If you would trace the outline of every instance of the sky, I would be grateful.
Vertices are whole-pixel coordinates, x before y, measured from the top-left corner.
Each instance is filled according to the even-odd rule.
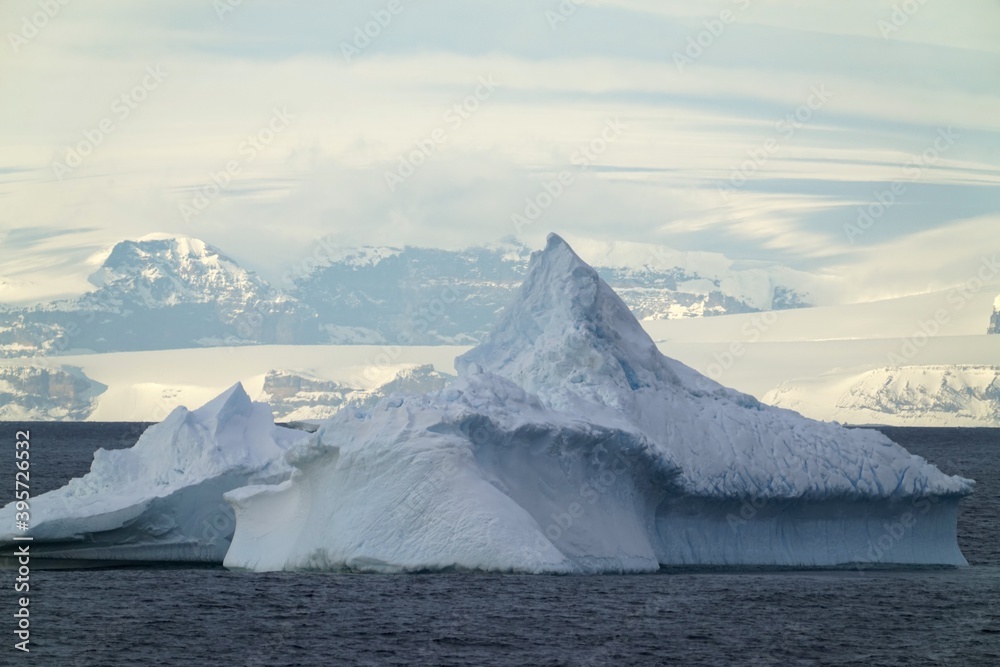
[[[0,11],[0,302],[23,302],[84,291],[103,249],[119,240],[157,233],[197,236],[272,279],[330,234],[346,245],[410,245],[459,248],[515,236],[536,247],[550,230],[574,237],[658,244],[686,251],[707,251],[841,277],[841,301],[860,301],[946,289],[969,282],[1000,247],[1000,3],[992,1],[718,0],[697,3],[654,0],[386,0],[331,3],[257,0],[179,0],[148,4],[119,0],[6,0]]]

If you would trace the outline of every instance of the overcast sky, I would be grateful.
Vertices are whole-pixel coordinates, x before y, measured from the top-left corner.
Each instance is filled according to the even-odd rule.
[[[848,275],[847,299],[868,299],[951,287],[973,277],[983,257],[1000,251],[1000,8],[995,0],[899,2],[865,0],[668,2],[661,0],[518,0],[326,2],[176,0],[154,3],[117,0],[6,0],[0,4],[0,274],[3,300],[83,289],[81,263],[108,243],[156,232],[191,235],[215,244],[248,266],[272,277],[324,235],[337,234],[344,244],[466,246],[515,235],[536,246],[548,231],[599,239],[647,242]]]

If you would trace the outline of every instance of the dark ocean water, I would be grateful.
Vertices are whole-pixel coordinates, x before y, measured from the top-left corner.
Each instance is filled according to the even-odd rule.
[[[959,569],[784,571],[670,571],[655,575],[562,577],[464,574],[380,575],[231,573],[221,568],[144,568],[31,572],[32,652],[28,656],[13,649],[14,573],[0,572],[0,665],[90,666],[145,665],[269,666],[318,665],[965,665],[1000,666],[1000,429],[884,429],[888,436],[943,468],[978,480],[977,494],[963,503],[958,540],[972,567]],[[1,492],[13,496],[14,430],[31,428],[33,494],[55,488],[87,470],[95,448],[130,447],[145,426],[128,424],[0,424],[0,439],[7,441],[0,465]]]

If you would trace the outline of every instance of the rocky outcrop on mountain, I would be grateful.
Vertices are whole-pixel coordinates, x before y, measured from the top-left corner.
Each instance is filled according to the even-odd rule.
[[[0,367],[0,420],[84,420],[95,410],[98,396],[108,388],[89,378],[78,368],[70,366],[21,365],[9,367]]]
[[[431,364],[421,365],[402,365],[384,381],[372,383],[362,376],[351,382],[341,382],[316,377],[306,372],[287,370],[272,370],[266,374],[260,400],[270,405],[277,419],[285,421],[316,420],[329,419],[345,408],[366,409],[388,395],[401,392],[414,393],[424,393],[440,389],[451,379],[449,375],[435,371]],[[383,368],[379,375],[386,375]]]

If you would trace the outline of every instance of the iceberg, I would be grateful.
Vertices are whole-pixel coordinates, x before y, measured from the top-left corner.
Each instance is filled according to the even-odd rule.
[[[30,529],[25,533],[15,532],[14,502],[0,509],[0,556],[9,556],[14,550],[14,535],[30,535],[32,555],[39,559],[59,559],[63,562],[103,563],[125,561],[157,561],[222,563],[235,526],[231,507],[222,499],[225,492],[250,484],[282,481],[292,472],[282,457],[286,450],[305,433],[275,425],[269,406],[252,402],[239,383],[197,410],[176,407],[162,422],[149,427],[131,449],[96,451],[90,472],[69,482],[66,486],[30,499]]]
[[[312,434],[276,426],[269,406],[253,402],[238,384],[194,412],[181,407],[147,430],[132,449],[96,452],[90,473],[31,501],[32,553],[39,558],[104,563],[154,561],[207,562],[247,570],[344,570],[370,572],[469,570],[540,573],[649,572],[665,566],[821,566],[888,564],[966,565],[956,541],[958,505],[975,483],[949,475],[876,432],[814,421],[726,388],[661,353],[614,291],[558,236],[550,235],[545,249],[532,255],[525,283],[483,342],[455,360],[459,377],[435,391],[392,393],[373,404],[346,407]],[[15,506],[0,509],[0,557],[13,553]]]
[[[441,391],[415,396],[390,396],[368,411],[343,411],[307,439],[290,447],[284,459],[292,474],[279,483],[249,485],[225,494],[236,515],[236,529],[224,562],[227,567],[255,570],[339,569],[382,572],[455,569],[562,573],[651,571],[670,565],[836,566],[858,563],[966,565],[955,538],[959,500],[973,491],[973,481],[948,475],[878,433],[814,421],[726,388],[661,353],[617,295],[560,237],[551,234],[544,250],[532,256],[524,285],[482,344],[456,359],[459,378]]]

